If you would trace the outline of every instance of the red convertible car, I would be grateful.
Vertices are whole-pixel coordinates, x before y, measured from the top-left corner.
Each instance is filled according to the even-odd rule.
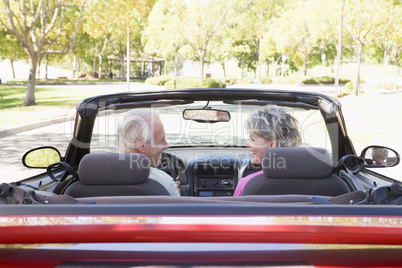
[[[401,185],[397,180],[378,174],[374,170],[397,165],[400,160],[399,154],[392,149],[377,145],[369,146],[361,152],[356,152],[348,135],[339,103],[331,97],[316,93],[295,91],[252,89],[183,89],[114,94],[85,99],[77,106],[74,134],[65,153],[45,145],[31,150],[23,156],[23,163],[26,167],[47,169],[44,173],[24,180],[0,185],[1,208],[0,267],[400,267],[402,263],[402,198]],[[149,159],[142,154],[122,153],[118,144],[118,125],[128,111],[138,108],[147,109],[157,113],[164,126],[165,138],[169,146],[162,154],[159,169],[180,183],[181,196],[172,196],[159,184],[149,178],[150,170]],[[266,150],[262,160],[265,165],[253,165],[245,125],[248,118],[267,104],[285,108],[298,121],[301,144],[295,147],[279,147]],[[240,179],[256,172],[261,174],[248,181],[239,197],[235,192]],[[387,156],[380,164],[373,154],[379,149]]]

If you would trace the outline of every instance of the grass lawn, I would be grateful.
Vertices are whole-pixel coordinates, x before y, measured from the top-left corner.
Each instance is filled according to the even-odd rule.
[[[120,79],[101,79],[85,80],[79,79],[73,80],[69,79],[63,80],[65,79],[51,79],[45,80],[37,79],[36,84],[37,85],[55,85],[53,84],[62,85],[67,85],[84,84],[88,84],[107,83],[126,82],[124,79],[124,81]],[[11,80],[7,81],[7,84],[12,85],[26,85],[27,81],[26,79],[24,80]],[[132,79],[129,81],[134,82],[142,82],[145,80],[136,79]]]
[[[38,121],[56,116],[62,116],[66,115],[67,111],[73,108],[82,100],[88,97],[93,96],[93,92],[90,92],[72,88],[65,90],[50,88],[45,88],[37,87],[35,93],[36,105],[32,106],[22,106],[26,92],[26,87],[22,86],[14,86],[0,85],[0,130],[14,126],[31,122]]]

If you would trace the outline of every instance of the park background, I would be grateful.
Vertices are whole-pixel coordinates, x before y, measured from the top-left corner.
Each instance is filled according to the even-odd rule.
[[[0,129],[7,129],[29,122],[46,119],[50,116],[61,116],[83,98],[105,92],[101,90],[83,90],[72,83],[110,83],[120,84],[126,81],[144,82],[146,78],[159,76],[182,77],[188,76],[200,79],[207,77],[221,81],[229,86],[248,86],[284,89],[311,90],[329,89],[334,93],[346,88],[345,83],[336,88],[336,80],[347,79],[354,91],[340,98],[349,132],[359,152],[366,145],[374,144],[390,146],[402,152],[400,127],[402,112],[401,90],[402,12],[401,1],[379,0],[219,0],[212,1],[182,0],[73,0],[66,2],[56,0],[27,2],[24,11],[22,1],[10,1],[0,0],[0,77],[4,85],[0,85]],[[319,78],[324,76],[333,83],[322,85]],[[45,84],[62,84],[64,87],[53,87]],[[127,69],[126,54],[130,55],[130,63]],[[12,21],[6,14],[15,14]],[[112,71],[114,80],[107,80]],[[156,59],[163,59],[163,65]]]

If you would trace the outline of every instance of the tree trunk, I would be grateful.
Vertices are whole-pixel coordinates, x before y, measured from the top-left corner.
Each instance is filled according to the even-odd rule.
[[[102,55],[99,54],[99,72],[98,79],[102,79],[102,67],[103,59]]]
[[[28,77],[26,96],[24,101],[23,106],[28,106],[35,105],[35,92],[36,78],[36,74],[38,63],[39,56],[35,54],[34,55],[30,55],[30,66],[29,79]]]
[[[76,70],[79,75],[80,71],[80,61],[78,58],[76,65],[77,63],[77,70]]]
[[[202,54],[200,58],[201,72],[201,78],[204,78],[204,72],[205,58],[205,54]]]
[[[11,69],[12,67],[13,79],[17,78],[15,77],[15,73],[14,64],[13,66],[14,60],[12,59],[10,59]]]
[[[124,56],[121,56],[120,54],[120,62],[121,74],[121,78],[122,80],[126,80],[126,75],[124,66],[125,64],[124,60]]]
[[[245,60],[243,55],[242,54],[241,60],[241,64],[242,74],[242,78],[245,78]]]
[[[363,44],[359,43],[357,49],[357,69],[356,82],[353,90],[355,95],[357,96],[359,95],[360,79],[361,64],[362,60],[363,48]]]
[[[227,77],[225,63],[224,61],[223,63],[221,63],[224,73],[225,80]]]
[[[338,98],[340,73],[340,69],[342,56],[342,47],[343,27],[343,16],[345,0],[342,0],[341,5],[340,14],[339,27],[338,38],[337,42],[334,42],[336,47],[337,54],[336,59],[336,66],[335,85],[335,90],[334,94],[335,98]]]
[[[390,56],[391,52],[390,54],[391,51],[389,51],[385,50],[384,53],[384,62],[383,79],[382,84],[381,86],[382,90],[386,89],[386,80],[387,74],[389,63]]]
[[[47,82],[48,78],[48,65],[49,61],[48,59],[49,55],[47,54],[46,54],[45,59],[45,79]]]
[[[394,59],[394,70],[395,70],[394,74],[395,78],[397,76],[398,68],[398,59],[399,59],[402,48],[398,47],[397,48]]]
[[[178,62],[177,64],[175,60],[173,61],[174,65],[174,74],[176,78],[178,75]],[[166,76],[166,73],[165,74]]]
[[[99,63],[99,75],[98,79],[102,79],[102,73],[103,57],[104,57],[108,42],[108,41],[106,38],[101,52],[98,51]]]
[[[304,54],[304,58],[303,69],[304,76],[307,76],[307,62],[309,54],[305,53],[307,54]]]
[[[77,68],[77,58],[76,54],[73,54],[73,65],[72,63],[73,67],[72,65],[73,69],[73,78],[76,78]]]
[[[40,73],[41,67],[40,69],[42,58],[43,57],[39,57],[37,70],[38,74],[37,72],[37,78],[40,79]]]

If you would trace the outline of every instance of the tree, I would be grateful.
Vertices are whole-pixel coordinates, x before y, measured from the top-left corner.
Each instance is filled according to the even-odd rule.
[[[26,54],[24,50],[16,38],[11,34],[5,30],[4,29],[0,29],[0,59],[4,60],[5,59],[9,59],[12,70],[14,80],[15,78],[14,61],[27,58]]]
[[[271,60],[276,51],[272,51],[272,46],[270,46],[270,36],[266,34],[271,27],[272,19],[275,18],[281,14],[286,1],[282,0],[249,0],[246,5],[245,11],[240,13],[242,14],[236,18],[234,27],[229,28],[229,34],[234,40],[232,47],[233,54],[239,62],[239,66],[243,69],[242,75],[244,79],[245,75],[245,69],[256,71],[257,69],[257,62],[261,62],[265,60]]]
[[[232,58],[233,56],[233,45],[232,47],[233,41],[232,37],[228,36],[225,38],[221,38],[217,43],[211,54],[211,60],[215,61],[221,64],[222,68],[224,72],[224,77],[227,78],[226,66],[226,62]]]
[[[70,52],[73,58],[72,61],[73,77],[77,78],[77,76],[81,70],[87,70],[89,66],[93,66],[94,55],[94,51],[95,43],[94,39],[85,32],[81,31],[82,32],[78,33],[73,47]]]
[[[159,28],[155,27],[158,32],[154,34],[160,34],[167,37],[171,41],[181,46],[179,50],[189,59],[200,62],[200,73],[203,78],[204,75],[204,67],[209,55],[217,43],[217,39],[221,38],[225,36],[225,32],[232,23],[234,23],[235,19],[244,9],[244,5],[246,1],[224,0],[207,1],[189,0],[160,0],[151,13],[156,13],[164,15]]]
[[[297,65],[302,64],[303,68],[303,72],[306,77],[307,71],[309,57],[314,54],[321,54],[323,49],[327,45],[323,41],[318,13],[323,11],[317,5],[317,1],[313,0],[307,1],[298,1],[290,4],[287,8],[283,15],[274,21],[270,33],[278,51],[289,56]]]
[[[162,57],[167,61],[173,62],[174,68],[174,74],[177,75],[179,66],[182,64],[185,58],[186,50],[184,49],[185,45],[185,42],[178,31],[172,30],[173,28],[165,24],[170,19],[167,16],[171,13],[165,12],[169,7],[168,2],[164,1],[158,1],[154,7],[148,18],[149,22],[142,34],[142,44],[144,44],[144,49],[146,53],[155,54]]]
[[[395,7],[391,1],[373,0],[366,0],[364,1],[360,0],[351,2],[347,1],[345,4],[345,24],[344,28],[354,44],[354,48],[357,60],[357,70],[356,81],[354,86],[353,95],[359,96],[361,66],[364,53],[364,47],[369,44],[386,38],[395,30],[395,22],[394,11]]]
[[[26,96],[23,105],[35,105],[36,71],[40,57],[49,54],[65,54],[70,50],[74,43],[78,27],[81,21],[84,8],[87,0],[80,1],[78,0],[65,3],[64,0],[39,0],[33,1],[20,0],[16,1],[2,0],[0,7],[3,14],[0,18],[1,24],[18,39],[20,43],[30,58],[30,69],[27,87]]]
[[[257,66],[258,56],[258,52],[257,48],[259,44],[258,43],[258,39],[253,38],[249,40],[244,40],[237,42],[234,43],[234,47],[232,48],[233,54],[237,59],[240,59],[238,65],[242,70],[242,78],[245,78],[245,70],[252,71],[255,73]]]
[[[122,78],[125,79],[124,63],[124,59],[127,49],[127,43],[133,43],[138,47],[140,46],[141,32],[145,22],[145,20],[155,3],[155,0],[127,0],[123,1],[117,0],[96,0],[88,11],[89,16],[84,27],[85,32],[97,40],[95,49],[98,59],[99,57],[99,72],[101,72],[102,61],[106,52],[106,47],[110,46],[111,50],[119,57],[122,75]]]
[[[383,52],[384,50],[383,57],[384,69],[383,74],[382,89],[386,89],[386,79],[388,71],[388,68],[390,60],[394,60],[394,63],[397,63],[401,52],[402,46],[401,41],[402,43],[402,28],[401,30],[402,22],[401,18],[402,12],[402,8],[399,4],[398,6],[396,6],[391,19],[394,19],[394,25],[387,25],[395,29],[389,29],[392,31],[389,36],[379,41],[379,47]],[[390,58],[393,57],[393,59]]]

